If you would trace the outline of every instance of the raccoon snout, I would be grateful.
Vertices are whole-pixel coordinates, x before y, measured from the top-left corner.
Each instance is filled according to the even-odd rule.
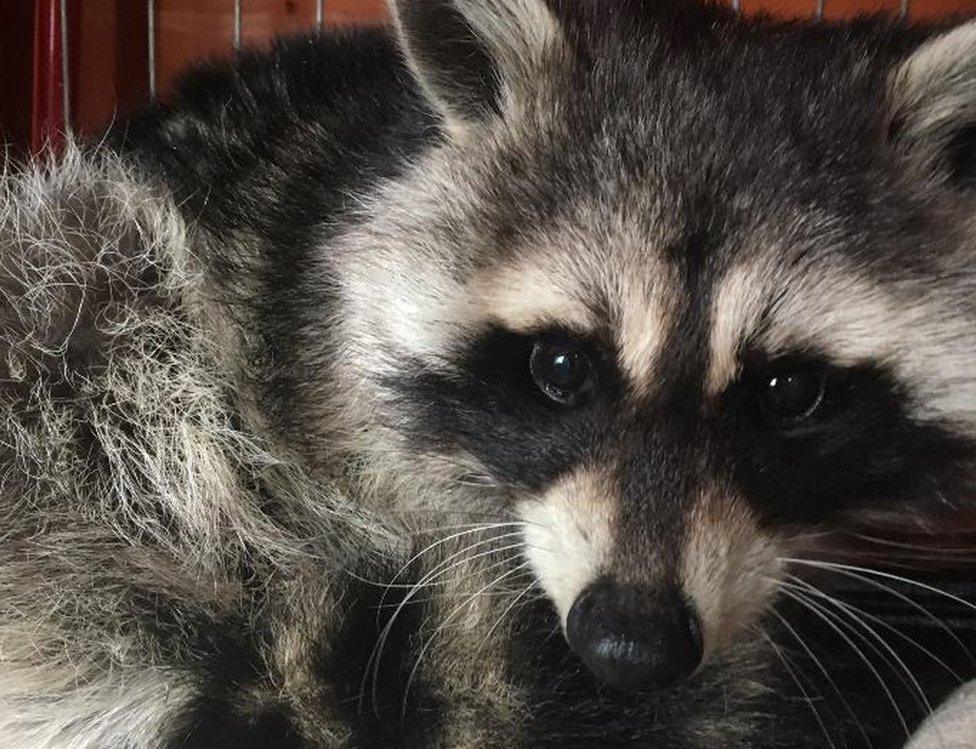
[[[598,582],[588,588],[577,598],[568,615],[566,631],[569,644],[596,677],[608,684],[623,690],[634,691],[672,684],[691,675],[699,665],[703,656],[701,626],[695,613],[676,595],[664,597],[651,605],[639,602],[647,597],[634,595],[609,582]]]

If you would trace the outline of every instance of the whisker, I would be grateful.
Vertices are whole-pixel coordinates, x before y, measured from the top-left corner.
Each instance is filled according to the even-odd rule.
[[[881,590],[889,594],[920,612],[948,635],[959,647],[972,664],[976,665],[976,657],[957,635],[938,617],[926,608],[903,593],[872,579],[859,574],[853,570],[871,573],[871,569],[810,560],[790,559],[780,559],[795,564],[805,565],[832,572],[853,579]],[[929,589],[933,592],[947,596],[952,600],[956,601],[957,597],[933,587],[909,579],[878,572],[883,576],[911,584],[913,583],[925,589]],[[961,603],[967,604],[962,598],[957,600]]]
[[[789,674],[793,679],[804,699],[811,709],[831,749],[836,749],[836,746],[831,737],[822,716],[790,663],[781,650],[763,628],[759,627],[760,634],[777,655]]]
[[[460,557],[475,548],[492,544],[500,540],[521,535],[521,531],[514,531],[507,533],[494,535],[488,538],[474,542],[449,555],[445,559],[441,560],[418,581],[412,584],[405,584],[410,590],[428,586],[445,572],[453,569],[458,565],[451,565],[446,567],[451,561]],[[453,539],[449,538],[431,544],[406,563],[389,582],[385,584],[386,589],[379,602],[380,605],[384,604],[389,591],[397,587],[396,581],[405,571],[409,566],[423,555],[445,542]],[[455,534],[454,538],[460,537],[467,534]]]
[[[971,555],[976,553],[976,541],[972,546],[966,547],[951,547],[917,544],[913,544],[902,541],[875,536],[859,532],[848,532],[848,535],[856,539],[883,546],[895,548],[934,553],[959,554],[967,554]]]
[[[883,627],[914,647],[941,667],[961,684],[966,680],[942,659],[914,638],[887,622],[883,619],[849,603],[825,595],[825,593],[809,582],[794,575],[788,575],[796,584],[801,585],[811,593],[823,597],[836,605],[851,609],[861,616],[866,618]]]
[[[827,680],[830,685],[841,701],[853,720],[868,746],[874,746],[857,715],[822,662],[815,654],[792,625],[778,612],[773,608],[768,609],[774,615],[800,645]]]
[[[401,706],[401,720],[405,720],[408,708],[409,693],[424,656],[433,642],[446,625],[450,623],[454,617],[475,599],[479,595],[503,580],[528,566],[528,561],[523,563],[497,577],[477,591],[453,609],[425,643],[421,649],[407,679]]]
[[[344,572],[358,581],[377,587],[381,587],[388,590],[403,589],[411,589],[417,587],[418,583],[396,583],[391,581],[402,575],[405,568],[401,569],[389,582],[382,582],[368,579],[357,574],[345,568]],[[466,546],[460,551],[442,560],[443,564],[464,552],[476,547],[490,543],[494,541],[519,535],[519,531],[491,537]],[[448,583],[425,583],[422,587],[441,585]],[[431,572],[437,570],[436,566]],[[380,605],[383,605],[382,599]]]
[[[903,683],[912,687],[920,699],[920,705],[931,715],[933,711],[925,693],[914,674],[904,661],[883,637],[873,628],[841,601],[810,585],[810,593],[832,604],[850,618],[852,622],[865,630],[884,648],[893,660],[908,678],[907,682],[903,677]],[[789,583],[784,583],[784,585],[793,587],[795,592],[799,586],[794,586]],[[888,660],[882,653],[878,655]]]
[[[375,627],[379,627],[381,613],[384,608],[387,596],[394,587],[408,590],[407,594],[400,601],[390,619],[382,630],[374,650],[377,655],[381,652],[397,618],[405,606],[413,600],[419,590],[440,585],[437,580],[447,573],[468,561],[492,554],[499,550],[495,547],[471,557],[464,556],[478,547],[492,544],[505,538],[519,535],[519,531],[497,535],[470,544],[451,554],[436,564],[418,580],[411,584],[395,585],[392,581],[385,585],[385,589],[377,605],[376,622]],[[372,653],[364,671],[364,680],[373,659]],[[377,658],[374,671],[378,672],[379,663]],[[402,572],[403,567],[392,580],[396,580]],[[461,556],[459,562],[450,563]]]
[[[456,591],[450,591],[437,592],[425,597],[412,599],[411,603],[416,605],[461,598],[471,595],[471,590]],[[480,595],[488,597],[511,597],[514,592],[510,589],[491,591],[486,592]],[[484,569],[489,570],[510,563],[519,557],[515,556],[496,564],[491,565]],[[531,575],[531,571],[523,571],[522,575],[512,578],[511,582],[516,582]],[[386,610],[395,609],[400,602],[392,602],[383,605]],[[531,603],[532,599],[519,603],[520,607]],[[537,584],[533,576],[532,581],[532,588]],[[472,574],[465,577],[476,576]]]
[[[822,607],[799,593],[781,587],[781,593],[799,603],[813,613],[825,623],[844,640],[866,665],[880,685],[891,703],[907,737],[911,735],[906,721],[893,695],[878,670],[862,651],[839,626],[834,623],[826,614],[822,612]]]
[[[483,529],[492,529],[497,527],[510,526],[523,526],[527,524],[523,521],[488,522],[473,523],[460,523],[437,526],[424,526],[419,529],[414,529],[411,535],[430,534],[437,532],[468,528]],[[493,517],[486,514],[485,517]]]
[[[786,558],[779,558],[778,561],[805,565],[821,569],[853,571],[876,576],[896,581],[934,593],[960,604],[976,613],[976,604],[936,587],[911,579],[878,570],[856,566],[837,563]]]
[[[494,547],[470,556],[462,556],[465,553],[485,544],[487,542],[481,542],[470,545],[448,557],[427,573],[416,583],[408,587],[408,592],[398,605],[393,616],[384,629],[390,628],[394,622],[396,617],[406,604],[412,601],[417,592],[423,589],[453,582],[437,583],[433,582],[460,566],[490,555],[521,548],[521,544],[517,543],[499,547]],[[445,567],[442,565],[461,555],[462,558]],[[379,608],[385,605],[385,594],[378,604]],[[496,541],[512,534],[505,534],[501,536],[490,540]],[[473,574],[479,574],[476,571],[458,579],[465,579]],[[513,559],[521,555],[514,555]]]
[[[484,531],[510,527],[522,524],[510,522],[511,523],[481,524],[474,524],[469,528],[439,539],[430,544],[414,555],[403,565],[389,582],[391,584],[397,580],[410,566],[428,552],[441,545],[454,539]]]
[[[479,651],[484,648],[489,641],[491,636],[508,614],[526,594],[536,587],[537,583],[534,578],[511,602],[500,615],[493,626],[489,629],[478,648]]]
[[[409,604],[412,598],[431,581],[436,579],[463,564],[494,553],[500,553],[506,549],[493,548],[473,556],[462,556],[477,547],[519,534],[516,532],[495,536],[469,545],[463,549],[450,555],[439,563],[410,588],[382,629],[365,667],[360,692],[362,699],[365,695],[366,682],[371,672],[373,677],[372,697],[374,713],[377,709],[378,676],[382,652],[395,623],[405,607]],[[384,605],[389,588],[380,599],[378,606]],[[461,560],[444,567],[448,562],[460,556]],[[510,549],[519,548],[522,544],[514,544],[505,548]],[[381,613],[377,610],[377,625]],[[433,543],[430,548],[437,545]]]

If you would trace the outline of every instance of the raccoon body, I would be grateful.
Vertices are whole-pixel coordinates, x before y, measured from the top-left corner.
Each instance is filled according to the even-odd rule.
[[[845,528],[923,528],[971,508],[976,399],[972,254],[976,249],[976,28],[915,29],[878,19],[837,26],[780,26],[700,5],[514,0],[393,2],[397,28],[299,38],[190,73],[172,99],[115,128],[102,149],[75,149],[57,166],[6,178],[0,236],[3,421],[0,572],[0,742],[7,746],[668,746],[896,746],[973,668],[958,663],[972,636],[965,575],[931,618],[899,589],[885,599],[868,570],[829,561]],[[857,609],[888,630],[911,619],[910,634],[888,639],[848,624]],[[837,571],[830,607],[803,572]]]

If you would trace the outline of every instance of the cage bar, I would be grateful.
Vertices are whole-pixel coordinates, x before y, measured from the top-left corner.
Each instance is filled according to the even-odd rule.
[[[36,155],[48,148],[55,152],[59,151],[64,142],[66,109],[65,64],[65,34],[63,28],[64,11],[63,0],[37,0],[34,21],[33,80],[31,110],[31,149]]]
[[[67,4],[69,0],[60,0],[60,20],[62,95],[62,122],[64,134],[70,134],[72,126],[71,99],[71,82],[69,62],[70,56],[68,14]]]
[[[147,75],[149,94],[152,99],[156,99],[156,84],[157,74],[156,49],[155,0],[146,0],[147,30]]]

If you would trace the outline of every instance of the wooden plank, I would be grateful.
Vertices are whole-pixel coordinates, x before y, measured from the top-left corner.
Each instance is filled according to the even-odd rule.
[[[156,0],[156,36],[157,86],[161,96],[171,87],[176,77],[190,64],[204,58],[228,55],[233,51],[234,28],[234,13],[232,0]]]
[[[32,87],[33,31],[34,3],[19,0],[15,2],[0,2],[0,47],[3,51],[5,69],[0,78],[0,145],[4,146],[0,153],[0,167],[9,148],[9,156],[18,160],[27,152],[30,134],[30,119]]]
[[[344,25],[368,23],[384,23],[390,21],[385,0],[325,0],[325,11],[326,22],[331,25]]]
[[[69,0],[70,107],[76,131],[86,135],[97,131],[111,118],[125,114],[145,100],[148,81],[147,59],[146,5],[144,0]],[[157,0],[157,79],[163,95],[179,71],[204,57],[229,55],[233,47],[233,0]],[[34,3],[28,0],[0,1],[0,42],[9,73],[0,78],[0,138],[23,149],[28,141],[30,123]],[[242,0],[242,42],[247,45],[261,45],[278,33],[296,33],[315,26],[317,0]],[[337,26],[362,23],[381,23],[389,21],[384,0],[324,0],[326,24]],[[745,14],[766,13],[785,18],[808,18],[815,13],[816,0],[741,0]],[[954,15],[976,15],[976,0],[912,0],[909,11],[912,19],[927,20]],[[825,19],[847,18],[864,12],[900,12],[901,0],[824,0]],[[58,117],[57,91],[44,92],[37,88]],[[49,13],[59,0],[37,0],[39,8],[46,2]]]
[[[909,15],[913,20],[929,20],[954,16],[968,16],[976,14],[976,0],[912,0]]]
[[[864,14],[885,13],[897,16],[901,10],[901,0],[825,0],[823,17],[828,20],[838,20]]]
[[[35,7],[33,48],[31,117],[30,149],[35,155],[49,150],[54,153],[61,152],[68,126],[66,102],[65,57],[68,53],[63,34],[66,30],[62,15],[64,9],[60,0],[37,0]]]
[[[114,119],[130,113],[147,100],[148,85],[146,4],[141,0],[75,0],[69,6],[68,20],[71,31],[69,38],[72,123],[76,132],[84,136],[95,135]]]
[[[296,33],[314,27],[316,18],[316,0],[242,0],[242,43],[246,46],[263,45],[276,35]]]
[[[799,18],[813,18],[817,9],[816,0],[741,0],[740,8],[743,13],[749,15],[767,14],[780,18],[794,19]]]
[[[75,31],[71,36],[70,46],[72,94],[71,101],[74,126],[77,132],[84,134],[92,133],[113,118],[118,97],[116,82],[116,50],[119,45],[122,29],[118,22],[116,2],[104,0],[86,0],[70,9],[69,24]]]

